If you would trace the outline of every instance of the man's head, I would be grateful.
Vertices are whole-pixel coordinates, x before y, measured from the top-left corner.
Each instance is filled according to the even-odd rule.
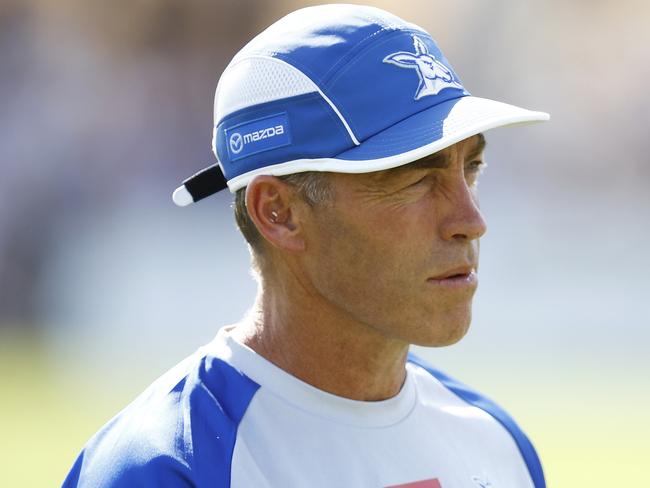
[[[235,207],[238,224],[252,247],[263,279],[297,277],[303,292],[319,297],[331,308],[409,342],[436,345],[451,343],[461,337],[468,325],[478,257],[478,239],[486,229],[477,207],[475,175],[484,143],[482,132],[495,127],[549,119],[549,115],[470,95],[431,36],[424,29],[377,8],[354,5],[324,5],[294,11],[258,35],[235,56],[220,78],[215,97],[213,149],[219,163],[186,180],[174,194],[176,204],[186,205],[227,187],[237,195]]]

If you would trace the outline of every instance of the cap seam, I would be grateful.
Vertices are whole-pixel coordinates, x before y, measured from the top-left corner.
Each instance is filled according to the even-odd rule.
[[[329,92],[330,87],[347,71],[343,68],[348,68],[362,56],[364,52],[365,52],[373,46],[366,46],[361,49],[344,64],[338,70],[332,77],[323,83],[327,88]],[[381,29],[357,44],[358,46],[371,37],[383,33],[387,33],[387,38],[389,34],[399,33],[418,34],[425,35],[431,38],[431,37],[428,33],[409,28],[410,29]],[[341,108],[341,114],[346,120],[350,118],[345,108]],[[333,94],[331,97],[333,103],[337,106],[342,106]],[[377,133],[377,131],[364,139],[371,137]],[[432,106],[423,108],[422,110],[435,106],[434,104]],[[405,119],[400,119],[397,123]],[[463,88],[466,93],[468,91]],[[413,115],[419,112],[415,112]]]
[[[331,79],[329,78],[330,72],[334,71],[341,72],[343,67],[348,65],[355,61],[367,50],[372,46],[362,46],[355,54],[349,53],[349,56],[345,56],[344,58],[349,58],[344,62],[341,60],[327,72],[326,76],[324,77],[323,84],[327,85],[332,83],[339,78],[333,75]],[[356,44],[354,48],[349,51],[354,51],[371,38],[384,33],[390,34],[406,32],[407,33],[413,34],[417,33],[431,37],[430,35],[424,32],[413,29],[401,29],[393,27],[386,28],[383,28],[368,36]],[[339,68],[340,64],[340,69],[334,69]]]
[[[320,85],[314,81],[314,77],[308,75],[304,70],[300,68],[301,64],[299,63],[293,64],[290,60],[292,59],[286,56],[280,56],[278,53],[278,57],[269,56],[270,58],[286,64],[299,72],[310,80],[316,88],[317,92],[321,96],[340,119],[353,143],[358,146],[360,143],[354,132],[336,104],[332,102],[329,96],[325,94]],[[264,60],[267,56],[261,54],[256,56]]]
[[[354,132],[336,104],[331,101],[331,99],[314,80],[315,76],[311,76],[304,71],[310,71],[303,68],[301,63],[296,62],[288,56],[284,56],[276,51],[268,51],[272,55],[260,54],[262,53],[247,56],[237,61],[236,65],[245,60],[253,58],[264,59],[270,59],[287,65],[291,68],[297,71],[308,79],[313,84],[316,89],[316,91],[308,93],[318,93],[336,114],[345,127],[347,134],[355,145],[359,145],[360,143]]]
[[[297,71],[300,75],[304,76],[311,85],[313,85],[313,91],[300,94],[295,96],[311,93],[318,93],[319,88],[314,81],[301,70],[280,58],[259,54],[243,57],[236,62],[230,65],[228,65],[222,74],[216,89],[215,98],[215,109],[216,107],[216,98],[218,97],[221,85],[221,81],[229,70],[246,61],[253,59],[260,59],[269,60],[281,64],[288,65],[290,69]],[[239,112],[240,110],[244,110],[248,107],[244,107],[223,116],[221,121],[233,113]],[[277,100],[281,100],[284,98],[278,98],[273,100],[269,100],[261,103],[265,103]],[[250,108],[260,103],[252,105],[249,105]],[[220,121],[215,120],[215,124]],[[286,97],[283,99],[290,98],[292,97]]]
[[[265,110],[265,105],[267,104],[276,103],[280,101],[285,101],[297,99],[302,98],[319,98],[320,94],[316,91],[315,91],[284,98],[282,99],[272,100],[248,107],[243,108],[229,114],[221,119],[218,124],[215,124],[215,128],[219,126],[230,119],[239,115],[243,112],[246,111],[252,116],[256,114]]]
[[[218,128],[233,118],[242,115],[240,112],[247,111],[247,115],[254,117],[262,114],[268,109],[265,105],[279,102],[280,101],[285,102],[289,100],[305,99],[306,100],[314,99],[316,100],[320,99],[331,109],[325,113],[335,122],[337,128],[343,136],[350,140],[350,135],[347,130],[341,119],[323,97],[319,92],[311,92],[279,100],[274,100],[255,106],[255,108],[247,108],[241,109],[226,116],[219,123],[214,125],[215,132]],[[220,161],[217,153],[215,144],[214,153],[218,163],[222,164],[222,171],[225,176],[226,173],[223,169],[224,163]],[[349,150],[357,146],[354,141],[350,141],[354,144],[340,152]]]
[[[315,91],[297,95],[282,99],[268,101],[257,105],[256,108],[243,108],[229,114],[221,119],[220,124],[215,124],[214,128],[218,127],[232,118],[242,114],[239,112],[248,111],[251,116],[253,116],[266,110],[264,105],[274,103],[281,101],[285,102],[294,99],[303,98],[307,99],[312,98],[316,99],[320,98],[326,103],[328,102],[323,98],[319,92]],[[349,137],[349,134],[343,125],[341,120],[333,110],[326,113],[333,121],[337,122],[338,129],[342,135]],[[217,157],[217,162],[221,162],[218,159]]]
[[[384,26],[360,40],[356,45],[349,49],[348,53],[345,55],[327,71],[323,77],[323,84],[327,85],[329,81],[329,77],[334,75],[338,71],[339,67],[343,67],[356,58],[359,54],[365,50],[365,47],[360,47],[372,38],[384,32],[391,31],[395,31],[398,29]],[[360,52],[354,53],[357,49]],[[369,18],[364,20],[370,20]]]
[[[390,125],[385,127],[378,131],[373,133],[361,141],[362,143],[373,137],[378,134],[385,131],[402,122],[412,117],[425,111],[433,108],[444,103],[446,103],[453,100],[457,100],[472,95],[459,95],[461,96],[451,98],[441,101],[437,103],[423,108],[406,116]]]

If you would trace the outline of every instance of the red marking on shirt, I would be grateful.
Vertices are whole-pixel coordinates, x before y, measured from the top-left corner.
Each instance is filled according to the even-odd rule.
[[[435,479],[423,480],[409,483],[396,485],[392,485],[385,488],[443,488],[437,478]]]

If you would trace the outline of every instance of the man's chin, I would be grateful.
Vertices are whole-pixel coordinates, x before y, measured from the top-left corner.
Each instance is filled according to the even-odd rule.
[[[460,318],[449,323],[442,324],[438,323],[429,329],[430,332],[412,344],[425,347],[443,347],[452,345],[460,341],[467,333],[469,329],[471,321],[471,313],[466,317]]]

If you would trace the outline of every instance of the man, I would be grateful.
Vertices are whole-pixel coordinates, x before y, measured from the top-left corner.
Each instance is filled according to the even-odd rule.
[[[214,150],[219,163],[190,178],[173,195],[182,206],[227,187],[235,194],[236,219],[250,246],[259,283],[258,297],[249,315],[236,325],[223,328],[214,340],[162,377],[98,433],[83,450],[63,486],[337,487],[524,488],[545,486],[540,462],[531,443],[507,414],[487,399],[408,354],[409,345],[445,346],[461,339],[470,324],[472,297],[477,286],[478,242],[486,228],[477,203],[477,181],[481,168],[485,129],[516,123],[546,120],[549,115],[470,96],[428,33],[421,28],[373,7],[330,5],[298,10],[277,22],[242,48],[223,73],[215,97]]]

